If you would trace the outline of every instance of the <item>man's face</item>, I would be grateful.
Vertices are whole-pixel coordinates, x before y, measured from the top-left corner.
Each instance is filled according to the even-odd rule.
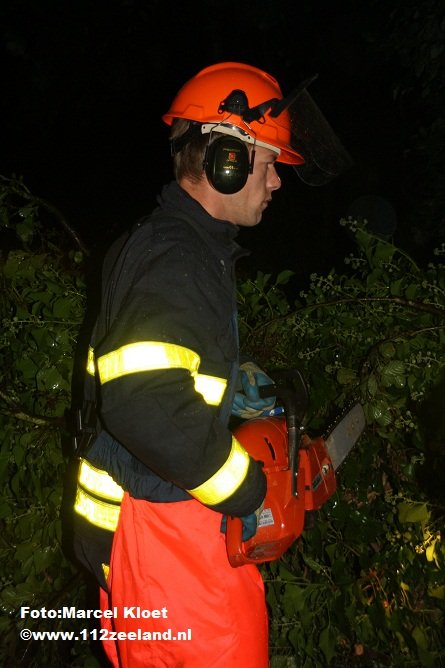
[[[222,195],[221,203],[224,211],[219,217],[239,226],[251,227],[256,225],[260,222],[263,212],[267,207],[272,198],[272,192],[281,187],[281,182],[275,168],[277,154],[270,150],[262,147],[256,147],[253,173],[249,175],[246,184],[241,191],[231,195]]]

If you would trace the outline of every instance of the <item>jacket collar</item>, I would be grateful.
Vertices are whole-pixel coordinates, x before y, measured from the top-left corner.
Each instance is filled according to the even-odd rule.
[[[162,189],[161,195],[158,198],[159,207],[167,213],[171,211],[172,215],[176,211],[181,211],[192,217],[196,222],[203,227],[214,240],[226,246],[231,246],[234,251],[238,250],[239,246],[234,241],[239,231],[239,227],[227,221],[214,218],[206,211],[198,201],[193,198],[183,189],[179,185],[176,181],[172,181]]]

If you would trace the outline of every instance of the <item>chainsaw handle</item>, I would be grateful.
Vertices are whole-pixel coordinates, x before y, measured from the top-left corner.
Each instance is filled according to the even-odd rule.
[[[242,540],[242,531],[243,527],[241,518],[237,517],[228,517],[226,527],[226,548],[229,561],[232,567],[237,567],[249,563],[261,563],[260,559],[257,560],[248,556],[245,549],[245,545]]]
[[[283,402],[287,416],[293,416],[296,422],[302,425],[309,403],[309,394],[307,385],[303,374],[297,369],[285,369],[272,372],[273,383],[259,386],[258,389],[260,398],[278,397]]]
[[[273,396],[278,396],[284,405],[288,435],[289,457],[289,467],[293,473],[292,478],[292,495],[297,497],[297,480],[299,461],[299,447],[300,425],[307,408],[308,394],[306,384],[302,375],[297,369],[283,371],[276,374],[277,380],[283,380],[286,384],[284,385],[276,383],[259,386],[259,397],[266,398]],[[304,415],[296,415],[302,411]]]

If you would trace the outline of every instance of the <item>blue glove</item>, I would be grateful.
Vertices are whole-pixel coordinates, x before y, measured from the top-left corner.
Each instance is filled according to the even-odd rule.
[[[246,541],[252,538],[256,534],[258,521],[256,513],[251,513],[250,515],[240,518],[242,522],[242,542]],[[226,532],[227,524],[227,517],[223,515],[221,522],[221,532],[224,533]]]
[[[242,390],[235,393],[232,409],[232,415],[245,419],[257,417],[270,410],[275,406],[275,397],[260,398],[258,387],[274,383],[254,362],[248,362],[241,365],[239,376],[241,382]]]

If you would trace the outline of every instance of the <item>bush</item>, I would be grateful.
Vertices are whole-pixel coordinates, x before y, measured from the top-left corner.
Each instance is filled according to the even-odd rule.
[[[0,657],[1,665],[95,665],[90,650],[80,643],[46,641],[42,642],[20,641],[19,631],[24,628],[35,630],[67,630],[67,620],[20,619],[20,607],[26,605],[35,608],[60,609],[63,605],[85,607],[85,586],[74,566],[64,555],[61,520],[64,486],[66,480],[68,435],[64,417],[70,406],[73,363],[78,333],[85,309],[83,253],[69,229],[54,209],[31,195],[21,182],[2,178],[0,182],[1,289],[0,388],[0,487],[0,554],[2,567],[0,602],[3,615],[0,619],[1,644]]]
[[[346,259],[347,273],[310,276],[310,286],[291,307],[282,289],[290,275],[285,271],[275,280],[264,274],[240,286],[241,328],[245,348],[266,366],[301,368],[309,382],[311,399],[308,427],[318,433],[354,398],[363,402],[368,428],[340,471],[338,492],[320,512],[315,528],[305,532],[296,545],[281,560],[264,568],[271,618],[273,666],[437,666],[445,657],[445,640],[443,620],[445,589],[443,575],[445,548],[443,541],[445,438],[444,398],[445,302],[445,271],[442,248],[426,268],[421,268],[395,246],[370,234],[364,224],[343,220],[357,240],[358,253]]]

